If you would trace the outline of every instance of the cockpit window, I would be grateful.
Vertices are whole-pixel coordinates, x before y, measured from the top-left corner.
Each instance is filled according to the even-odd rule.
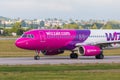
[[[34,37],[31,33],[31,38],[35,38]]]
[[[27,37],[29,38],[33,38],[35,37],[31,34],[28,34]]]
[[[28,36],[25,34],[24,34],[20,37],[25,38]]]
[[[20,37],[25,38],[34,38],[34,35],[30,34],[24,34]]]

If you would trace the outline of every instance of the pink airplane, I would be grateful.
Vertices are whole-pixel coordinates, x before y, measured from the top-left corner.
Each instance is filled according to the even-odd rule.
[[[63,29],[59,30],[55,29],[56,30],[31,30],[24,33],[21,37],[16,40],[15,45],[18,47],[23,49],[34,50],[36,51],[36,55],[34,57],[35,60],[39,60],[40,58],[39,56],[40,52],[44,54],[45,55],[55,55],[59,54],[64,53],[65,50],[67,50],[71,51],[70,58],[75,59],[79,58],[78,57],[78,54],[74,52],[77,51],[84,56],[95,56],[96,59],[102,59],[104,58],[103,51],[104,49],[119,48],[120,48],[120,31],[118,30],[61,30]]]

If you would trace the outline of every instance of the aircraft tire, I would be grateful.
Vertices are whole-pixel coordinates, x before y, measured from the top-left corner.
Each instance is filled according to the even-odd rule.
[[[40,56],[34,56],[34,60],[40,60]]]
[[[104,55],[102,53],[100,54],[95,56],[96,59],[104,59]]]
[[[76,53],[71,53],[70,56],[71,59],[77,59],[78,58],[78,54]]]

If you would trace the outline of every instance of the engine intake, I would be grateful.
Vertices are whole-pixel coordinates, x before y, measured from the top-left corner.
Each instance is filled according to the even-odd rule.
[[[99,46],[87,45],[86,46],[82,46],[78,48],[80,49],[78,50],[80,54],[82,54],[84,56],[94,56],[99,55],[102,51]]]

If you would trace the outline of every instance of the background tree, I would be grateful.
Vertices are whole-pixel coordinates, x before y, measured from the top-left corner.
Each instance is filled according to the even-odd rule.
[[[93,29],[97,29],[97,25],[96,24],[92,24],[94,25],[90,28]]]
[[[79,29],[79,25],[75,23],[70,23],[72,24],[66,24],[62,27],[65,29]]]
[[[45,22],[44,21],[40,21],[40,27],[44,27],[45,26]]]
[[[112,29],[112,25],[107,23],[107,24],[103,26],[103,29]]]
[[[79,26],[79,29],[84,29],[83,26]]]
[[[22,20],[21,22],[21,26],[24,27],[26,27],[27,26],[27,22],[26,24],[25,20]]]
[[[3,31],[3,36],[11,36],[11,30],[9,29],[3,29],[4,33]]]
[[[16,22],[13,26],[11,30],[13,32],[17,33],[17,35],[20,35],[24,33],[22,32],[26,31],[21,27],[21,23],[20,22]]]

